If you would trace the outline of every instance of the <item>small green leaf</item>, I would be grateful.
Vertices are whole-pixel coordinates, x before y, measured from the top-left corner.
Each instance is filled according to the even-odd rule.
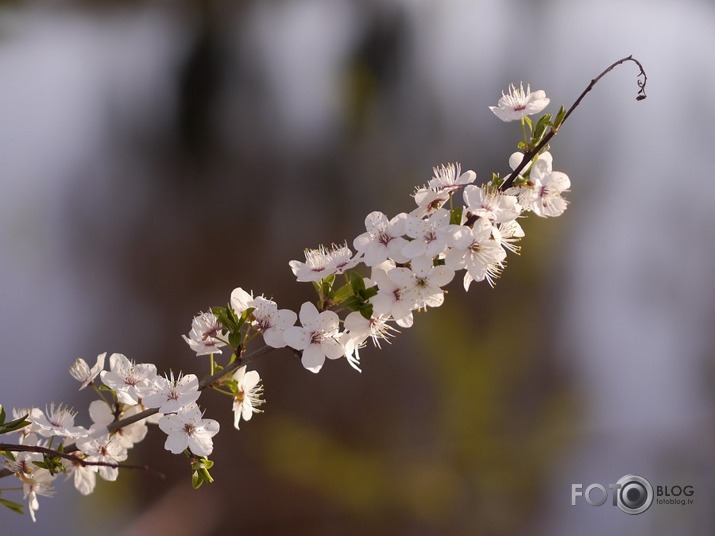
[[[194,471],[192,475],[192,487],[195,489],[199,489],[203,483],[204,482],[202,477],[200,476],[198,471]]]
[[[366,289],[363,277],[358,273],[352,270],[349,274],[350,283],[353,290],[355,294],[359,294]]]
[[[371,287],[365,289],[362,294],[365,299],[368,299],[378,294],[378,292],[377,287]]]
[[[5,423],[6,415],[4,408],[2,404],[0,404],[0,425],[2,425]]]
[[[27,414],[25,416],[15,420],[0,425],[0,435],[18,430],[32,423],[27,419]]]
[[[561,106],[559,110],[553,123],[553,131],[557,131],[565,119],[567,111],[566,110],[564,106]]]
[[[191,466],[193,471],[192,476],[192,485],[194,489],[198,489],[204,482],[211,483],[214,481],[209,472],[215,463],[206,458],[192,458]]]
[[[0,504],[17,513],[22,514],[24,513],[23,506],[20,504],[6,499],[0,498]]]
[[[242,336],[241,332],[231,332],[229,335],[228,339],[229,345],[233,348],[238,348],[240,345],[242,340]]]
[[[345,284],[336,291],[333,296],[333,301],[336,305],[344,302],[348,298],[354,294],[351,284]]]
[[[248,307],[242,314],[240,318],[237,318],[237,324],[239,330],[246,322],[247,322],[249,318],[255,310],[255,307]]]
[[[525,123],[529,126],[530,131],[534,132],[533,131],[533,124],[531,118],[527,116],[526,115],[523,119]]]
[[[491,185],[493,188],[498,190],[504,182],[504,181],[505,180],[500,177],[499,173],[493,172],[492,174]]]
[[[551,114],[546,114],[541,117],[537,123],[536,127],[533,132],[531,144],[535,146],[541,141],[546,131],[551,124]]]
[[[373,309],[373,305],[370,303],[365,303],[359,310],[360,314],[367,320],[370,320],[372,317]]]
[[[237,320],[235,320],[235,312],[229,307],[212,307],[211,310],[218,320],[227,330],[232,331],[237,331],[238,329]]]

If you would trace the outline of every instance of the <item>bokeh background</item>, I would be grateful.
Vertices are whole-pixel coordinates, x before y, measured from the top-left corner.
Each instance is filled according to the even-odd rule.
[[[154,432],[129,457],[169,475],[163,481],[143,473],[123,472],[115,484],[100,482],[94,495],[82,499],[66,481],[53,499],[41,498],[38,523],[0,509],[0,534],[345,535],[633,535],[712,534],[715,530],[713,356],[715,185],[711,177],[715,98],[715,4],[696,0],[470,0],[163,1],[7,2],[0,5],[0,398],[7,408],[67,401],[82,410],[90,401],[66,372],[72,360],[108,351],[159,364],[161,370],[199,371],[207,365],[180,340],[196,312],[225,302],[236,285],[275,297],[281,306],[295,309],[312,295],[310,285],[296,285],[286,262],[320,243],[341,242],[362,232],[364,215],[375,209],[390,214],[412,209],[411,190],[431,177],[431,166],[457,160],[486,180],[493,171],[505,171],[519,128],[499,122],[488,109],[510,82],[526,81],[552,98],[551,111],[570,104],[596,74],[617,59],[633,53],[648,70],[648,100],[635,103],[637,69],[627,64],[602,80],[551,144],[557,168],[569,174],[573,184],[568,213],[556,220],[525,220],[527,238],[494,289],[476,283],[466,295],[454,281],[444,307],[417,317],[415,325],[381,350],[365,349],[361,375],[339,360],[312,376],[288,351],[277,351],[255,363],[265,382],[266,411],[235,432],[227,400],[207,393],[201,401],[224,426],[215,443],[216,483],[193,492],[185,460],[163,451],[163,434]],[[611,506],[571,505],[571,483],[614,483],[628,472],[643,475],[655,484],[693,485],[693,506],[654,505],[645,514],[630,516]]]

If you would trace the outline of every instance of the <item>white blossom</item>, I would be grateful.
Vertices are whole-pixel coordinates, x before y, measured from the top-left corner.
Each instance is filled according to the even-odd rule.
[[[413,324],[413,317],[412,310],[417,306],[406,291],[407,287],[394,280],[399,278],[397,271],[392,278],[391,273],[396,267],[394,263],[390,262],[386,262],[378,266],[373,268],[371,278],[377,283],[378,293],[369,300],[373,307],[373,314],[389,316],[393,318],[398,325],[404,328],[410,328]]]
[[[411,259],[423,256],[434,257],[440,254],[446,248],[448,235],[446,231],[450,223],[450,212],[444,209],[440,209],[428,216],[425,220],[410,214],[407,218],[405,224],[406,235],[413,239],[402,248],[402,254]]]
[[[232,379],[237,382],[238,391],[234,398],[233,406],[234,418],[234,427],[238,429],[241,418],[245,421],[251,420],[253,414],[263,411],[258,408],[265,402],[261,397],[263,389],[260,383],[260,376],[255,370],[247,371],[245,366],[241,367],[233,374]]]
[[[446,266],[442,265],[434,266],[432,258],[423,256],[413,259],[411,263],[411,268],[396,268],[390,271],[388,275],[392,281],[403,288],[402,293],[413,305],[413,309],[424,309],[428,307],[437,307],[442,305],[444,298],[444,292],[441,287],[446,285],[454,278],[454,271]]]
[[[469,170],[462,174],[461,171],[461,164],[458,163],[450,164],[433,168],[434,177],[430,180],[428,184],[431,189],[437,192],[443,191],[450,192],[457,189],[462,186],[472,183],[476,178],[476,172]]]
[[[468,185],[465,189],[463,193],[464,202],[469,212],[480,218],[486,219],[493,223],[502,223],[514,220],[521,214],[521,207],[517,201],[517,197],[500,192],[490,192],[486,186],[479,187],[472,185]]]
[[[330,359],[337,359],[343,356],[345,349],[338,339],[339,321],[338,315],[332,311],[319,312],[312,302],[306,302],[301,307],[299,315],[301,326],[293,326],[286,329],[284,335],[287,345],[302,352],[301,362],[306,369],[315,373],[319,372],[323,365],[326,357]]]
[[[406,262],[410,260],[401,253],[402,248],[407,244],[407,240],[402,237],[405,233],[404,223],[407,216],[404,212],[389,220],[386,215],[378,211],[373,211],[365,219],[366,231],[354,239],[353,244],[356,250],[364,255],[363,262],[368,266],[374,266],[390,258],[396,262]]]
[[[540,112],[549,104],[550,100],[542,90],[531,92],[529,84],[525,92],[522,82],[517,89],[514,84],[510,84],[508,93],[502,92],[502,96],[499,100],[496,106],[489,106],[490,110],[501,120],[507,122],[515,120],[520,120],[527,116],[535,114]]]
[[[143,398],[143,405],[148,408],[159,408],[159,412],[163,414],[176,412],[182,407],[196,402],[200,395],[198,378],[195,374],[180,375],[176,380],[171,372],[169,377],[156,376],[154,380],[154,386],[155,392],[147,395]]]
[[[146,409],[140,404],[129,406],[125,406],[116,418],[111,407],[102,400],[95,400],[89,404],[89,414],[94,424],[90,427],[89,437],[98,437],[109,433],[107,427],[117,420],[123,420]],[[131,448],[137,443],[143,440],[148,431],[146,419],[129,424],[115,430],[111,435],[125,448]]]
[[[85,455],[85,460],[89,462],[98,462],[111,465],[88,466],[94,468],[104,480],[113,481],[117,479],[118,475],[118,469],[116,465],[125,460],[128,456],[127,449],[116,436],[105,434],[95,437],[89,436],[78,439],[76,445],[81,452]]]
[[[37,414],[29,416],[29,420],[35,424],[37,433],[45,437],[50,437],[55,436],[62,437],[75,438],[87,434],[87,430],[83,427],[74,425],[75,411],[61,404],[57,405],[51,404],[44,413]]]
[[[274,348],[281,348],[286,345],[283,335],[286,328],[294,325],[297,319],[297,313],[288,309],[278,309],[277,303],[262,296],[255,297],[239,287],[232,292],[230,302],[237,315],[242,315],[249,307],[254,309],[249,318],[252,326],[261,333],[266,344]]]
[[[218,422],[212,419],[203,419],[199,407],[195,404],[191,404],[180,409],[177,413],[164,415],[158,422],[159,428],[168,435],[165,444],[165,448],[174,454],[179,454],[188,448],[196,455],[204,457],[210,455],[213,449],[213,442],[212,437],[218,433],[220,427]]]
[[[304,263],[296,260],[291,260],[289,264],[298,282],[317,282],[333,274],[340,274],[356,265],[361,260],[359,255],[354,256],[352,252],[345,244],[339,245],[333,244],[329,250],[322,245],[315,249],[305,249],[304,253],[306,260]]]
[[[544,152],[532,167],[527,185],[521,191],[519,199],[524,208],[541,217],[552,217],[559,216],[566,210],[567,201],[560,195],[570,188],[570,180],[565,173],[552,170],[552,163],[549,153]],[[544,158],[545,154],[550,157]]]
[[[100,376],[103,383],[115,391],[119,401],[125,404],[137,404],[142,397],[151,392],[152,383],[156,375],[156,366],[153,364],[135,364],[122,354],[113,353],[110,357],[110,371],[101,371]]]
[[[103,369],[106,356],[106,352],[98,355],[97,360],[94,366],[90,368],[87,362],[81,358],[77,358],[70,368],[69,371],[73,378],[74,378],[81,383],[80,390],[86,387],[95,380],[95,379]]]
[[[360,360],[359,349],[364,346],[366,340],[370,338],[375,346],[380,348],[380,341],[384,340],[388,342],[397,330],[386,322],[392,319],[389,314],[374,314],[368,319],[363,316],[360,312],[351,312],[345,319],[344,323],[345,331],[340,337],[345,348],[345,355],[350,365],[357,370],[361,371],[359,367]]]
[[[455,230],[450,241],[450,248],[447,252],[445,258],[445,265],[455,270],[463,268],[467,270],[464,277],[464,287],[467,291],[473,280],[479,281],[487,279],[491,286],[503,267],[503,262],[506,257],[506,252],[501,246],[499,240],[492,236],[498,233],[489,221],[479,218],[473,227],[462,226]]]
[[[227,334],[216,316],[210,312],[204,312],[195,316],[192,322],[192,326],[188,336],[182,335],[184,339],[191,348],[197,355],[207,355],[217,353],[222,353],[221,347],[225,346],[226,342]]]

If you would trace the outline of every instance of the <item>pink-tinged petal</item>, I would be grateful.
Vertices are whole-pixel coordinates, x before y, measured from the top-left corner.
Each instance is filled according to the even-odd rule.
[[[93,423],[103,426],[110,424],[114,419],[110,407],[102,400],[94,400],[89,405],[88,412]]]
[[[320,343],[321,352],[323,352],[327,358],[332,359],[337,359],[343,356],[345,352],[345,347],[336,340],[334,339],[325,339]]]
[[[319,316],[315,325],[319,329],[325,332],[329,336],[337,332],[339,328],[339,316],[333,311],[323,311]]]
[[[314,373],[318,373],[321,369],[325,361],[325,356],[318,345],[310,345],[302,352],[301,362],[306,369]]]
[[[570,188],[571,185],[569,177],[565,174],[557,171],[552,173],[545,179],[544,183],[548,186],[550,193],[560,193]]]
[[[299,315],[300,321],[302,325],[306,327],[314,325],[314,323],[318,321],[319,313],[315,305],[311,302],[306,302],[302,304]]]
[[[365,227],[367,231],[372,232],[387,228],[389,222],[385,214],[379,211],[374,211],[366,216],[365,221]]]
[[[202,430],[211,436],[216,435],[220,430],[220,423],[213,419],[202,419],[200,422]]]
[[[409,261],[409,257],[405,256],[402,252],[402,249],[408,244],[407,240],[400,236],[396,237],[389,241],[387,245],[388,256],[396,262],[401,263],[405,263]]]
[[[275,317],[275,321],[274,325],[277,327],[286,328],[294,325],[298,317],[294,311],[287,309],[281,309],[276,312]]]
[[[420,239],[417,239],[407,243],[402,249],[401,252],[406,258],[410,259],[424,255],[426,250],[426,246],[424,240]]]
[[[280,329],[274,328],[269,328],[262,333],[265,344],[273,348],[281,348],[285,347],[287,343],[284,336],[284,331]]]
[[[454,271],[462,269],[465,265],[466,251],[463,247],[462,249],[450,249],[446,252],[445,259],[445,266]]]
[[[243,384],[243,389],[246,391],[250,391],[258,384],[260,380],[260,375],[254,370],[246,372],[244,377]]]
[[[188,437],[185,433],[181,432],[175,432],[168,435],[164,446],[166,450],[168,450],[174,454],[179,454],[183,452],[188,446]]]
[[[437,266],[433,268],[429,278],[430,283],[439,287],[442,287],[446,285],[451,282],[455,275],[454,271],[450,269],[445,266]]]
[[[73,482],[76,489],[83,495],[89,495],[94,491],[96,483],[96,477],[97,473],[89,468],[78,467],[73,470],[74,475]]]
[[[241,314],[251,306],[253,306],[249,303],[253,301],[253,296],[249,293],[242,289],[243,288],[238,287],[231,292],[230,302],[231,306],[237,314]]]
[[[463,199],[465,204],[469,207],[476,207],[480,206],[481,202],[481,189],[474,185],[469,185],[464,188],[463,194]]]
[[[107,481],[116,481],[118,474],[118,468],[114,467],[104,466],[100,466],[98,470],[100,477]]]
[[[437,292],[423,298],[424,304],[429,307],[438,307],[442,305],[444,301],[444,296],[443,292]]]
[[[398,288],[411,286],[413,284],[414,280],[413,274],[411,270],[403,267],[399,267],[391,270],[387,274],[389,278]]]
[[[206,436],[201,434],[195,434],[189,437],[188,436],[187,446],[195,455],[204,457],[208,456],[212,453],[213,447],[213,442],[210,436]]]
[[[163,416],[158,422],[158,426],[164,433],[169,434],[182,430],[184,424],[180,417],[172,414]]]
[[[132,367],[130,360],[122,354],[114,353],[109,357],[110,366],[110,370],[116,374],[123,375],[130,371]]]
[[[286,329],[283,336],[287,345],[297,350],[304,350],[310,343],[310,335],[308,330],[297,326],[293,326]]]
[[[184,390],[189,390],[198,389],[199,383],[198,377],[193,374],[186,374],[181,377],[176,383],[177,387],[181,387],[183,391]]]

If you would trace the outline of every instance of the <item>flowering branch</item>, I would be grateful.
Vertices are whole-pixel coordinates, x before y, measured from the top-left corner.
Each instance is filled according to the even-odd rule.
[[[563,113],[559,112],[555,121],[549,131],[537,145],[525,154],[523,159],[519,165],[515,168],[501,186],[501,190],[506,190],[512,185],[519,174],[529,163],[534,158],[546,147],[548,143],[556,134],[561,126],[571,114],[580,104],[584,97],[592,90],[596,83],[608,73],[616,67],[628,61],[634,62],[639,67],[639,73],[637,77],[637,83],[639,90],[636,97],[637,102],[646,99],[645,89],[647,78],[644,68],[640,62],[631,55],[629,55],[613,63],[593,79],[568,110]]]
[[[57,457],[62,458],[76,464],[86,467],[105,467],[126,469],[143,470],[148,472],[152,472],[161,478],[165,478],[164,474],[153,469],[147,465],[140,465],[94,461],[89,461],[66,451],[64,452],[44,447],[24,445],[0,443],[0,452],[33,452],[43,454],[52,457]]]
[[[518,220],[531,213],[539,217],[559,217],[567,208],[566,194],[571,184],[567,174],[554,170],[548,143],[594,85],[617,65],[631,60],[640,67],[638,100],[645,98],[646,75],[641,64],[630,55],[612,64],[592,81],[567,112],[562,106],[553,120],[549,113],[532,122],[531,116],[541,113],[550,102],[544,91],[511,85],[491,110],[503,121],[520,121],[523,138],[508,161],[512,171],[505,180],[495,172],[490,182],[476,187],[476,172],[462,172],[459,162],[433,168],[434,176],[412,194],[417,208],[390,218],[377,210],[365,217],[365,231],[351,241],[356,253],[346,243],[305,250],[305,261],[292,260],[288,263],[297,281],[312,283],[317,300],[303,303],[298,312],[279,308],[275,301],[236,287],[226,306],[216,306],[195,316],[185,341],[197,356],[207,356],[209,372],[201,381],[195,374],[159,375],[155,364],[134,362],[118,352],[109,356],[109,369],[105,369],[106,353],[100,354],[92,367],[79,357],[70,368],[70,374],[85,388],[91,386],[100,397],[89,404],[90,429],[73,424],[77,413],[63,405],[13,410],[13,420],[7,422],[4,408],[0,405],[0,434],[16,433],[18,444],[0,443],[0,456],[4,457],[0,478],[13,475],[20,481],[33,521],[39,505],[37,496],[53,494],[52,483],[58,472],[73,474],[76,490],[85,495],[94,491],[97,475],[106,480],[116,480],[119,468],[149,468],[123,464],[130,448],[145,438],[150,423],[166,434],[165,449],[188,457],[194,488],[211,481],[213,438],[220,430],[219,422],[205,417],[197,402],[201,394],[208,389],[231,398],[234,429],[261,411],[263,390],[258,372],[246,366],[273,349],[289,348],[307,370],[317,374],[328,360],[344,359],[360,372],[360,350],[370,341],[377,347],[414,324],[415,314],[443,304],[447,285],[462,271],[462,286],[467,292],[472,282],[486,281],[492,286],[506,266],[507,254],[519,254],[519,242],[525,234]],[[0,504],[21,512],[22,506],[0,496]],[[246,349],[256,337],[265,344],[246,354]],[[369,277],[357,271],[360,263],[369,269]],[[227,361],[219,362],[226,348],[231,354]]]

